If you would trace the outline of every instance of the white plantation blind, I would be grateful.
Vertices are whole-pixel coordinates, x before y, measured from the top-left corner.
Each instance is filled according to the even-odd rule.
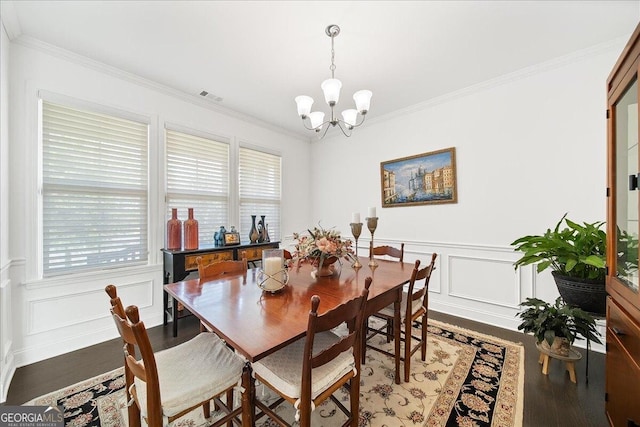
[[[265,215],[265,221],[268,226],[269,236],[272,241],[280,240],[280,212],[281,190],[281,157],[279,156],[243,147],[239,148],[239,199],[240,207],[239,211],[241,223],[240,233],[243,240],[248,240],[251,227],[251,215],[257,215],[256,227],[261,215]]]
[[[43,276],[126,265],[148,261],[147,217],[148,181],[148,124],[133,121],[105,114],[84,111],[43,101],[42,137],[43,151],[42,175],[43,183]]]
[[[221,225],[227,225],[229,213],[229,144],[181,132],[167,129],[166,133],[167,199],[167,219],[171,217],[171,208],[178,208],[178,218],[184,221],[187,217],[187,208],[194,208],[194,217],[198,222],[200,244],[213,244],[213,233],[218,230]]]

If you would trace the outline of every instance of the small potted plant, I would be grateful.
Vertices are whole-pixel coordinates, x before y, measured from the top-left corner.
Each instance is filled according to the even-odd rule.
[[[593,317],[579,308],[570,306],[564,303],[561,297],[558,297],[553,305],[536,298],[528,298],[520,306],[526,308],[517,315],[522,319],[522,323],[518,326],[518,330],[522,330],[526,333],[533,333],[538,343],[551,349],[550,351],[565,357],[569,355],[570,346],[574,343],[575,339],[580,336],[588,340],[600,343],[599,334],[595,327],[595,321]]]
[[[528,235],[520,238],[511,243],[517,251],[524,252],[523,256],[514,263],[515,268],[536,263],[538,273],[550,268],[560,294],[566,303],[580,308],[596,315],[604,315],[606,304],[605,275],[606,250],[606,233],[601,228],[605,222],[585,223],[581,225],[568,219],[566,213],[553,229],[549,229],[542,235]],[[567,225],[560,229],[563,222]]]

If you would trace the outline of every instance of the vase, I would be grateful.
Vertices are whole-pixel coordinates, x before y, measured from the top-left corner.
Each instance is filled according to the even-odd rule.
[[[259,235],[258,231],[256,227],[256,215],[251,215],[252,220],[252,224],[251,229],[249,234],[249,238],[251,243],[255,243],[258,241]]]
[[[334,256],[331,256],[324,259],[325,260],[320,267],[320,259],[318,259],[313,263],[316,268],[312,273],[315,277],[326,277],[334,275],[337,271],[334,264],[338,261],[338,258]]]
[[[270,238],[268,230],[268,224],[265,224],[265,240],[263,241],[268,242],[270,242]]]
[[[543,340],[542,347],[549,350],[552,353],[564,357],[568,357],[570,353],[571,344],[569,343],[568,339],[564,337],[560,337],[556,336],[553,342],[550,346],[546,340]]]
[[[177,208],[172,208],[172,217],[167,222],[167,241],[166,248],[169,250],[180,250],[182,242],[182,221],[177,218]]]
[[[184,250],[193,250],[198,249],[199,245],[199,238],[198,221],[194,219],[193,214],[193,208],[188,208],[188,219],[184,221]]]
[[[261,215],[261,219],[258,223],[258,233],[259,237],[258,238],[258,242],[261,243],[265,241],[265,234],[266,236],[265,228],[265,224],[264,219],[265,221],[265,215]]]

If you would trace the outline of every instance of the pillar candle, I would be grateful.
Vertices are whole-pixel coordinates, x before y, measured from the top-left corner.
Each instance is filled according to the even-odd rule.
[[[371,218],[375,218],[376,216],[376,208],[374,207],[369,207],[368,212],[368,217]]]
[[[352,213],[352,223],[360,223],[360,213]]]
[[[282,259],[279,257],[269,257],[264,259],[264,263],[263,267],[265,274],[272,276],[282,270]],[[273,278],[269,277],[265,282],[264,287],[268,290],[274,290],[278,289],[282,286],[280,282]]]

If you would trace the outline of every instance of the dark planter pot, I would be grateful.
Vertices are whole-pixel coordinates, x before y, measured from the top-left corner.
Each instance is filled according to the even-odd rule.
[[[578,307],[596,316],[605,316],[606,312],[606,292],[604,280],[593,280],[576,278],[564,276],[553,270],[552,274],[556,283],[559,292],[566,304]]]

